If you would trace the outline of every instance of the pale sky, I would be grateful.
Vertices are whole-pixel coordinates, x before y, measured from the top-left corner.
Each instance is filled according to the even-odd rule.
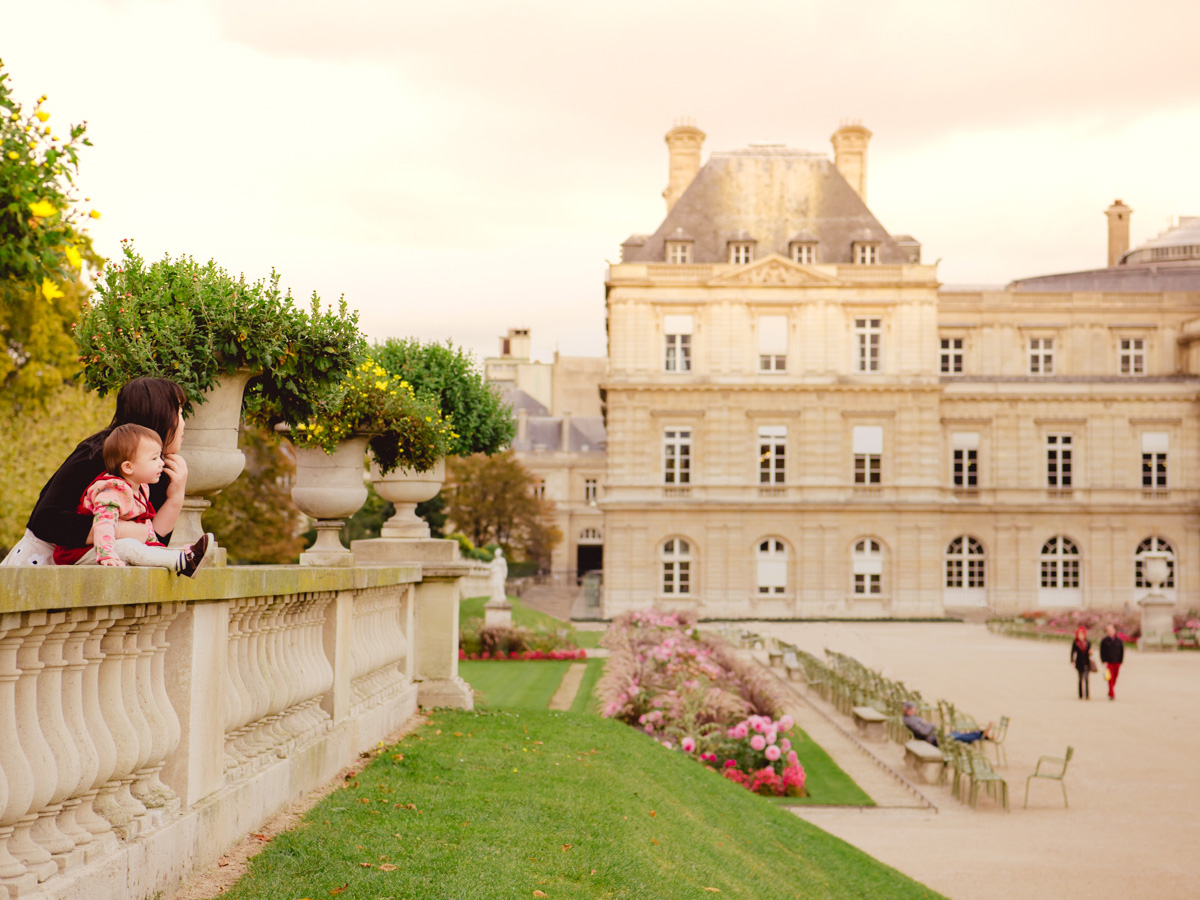
[[[831,0],[464,2],[252,0],[0,0],[0,54],[23,102],[47,92],[52,124],[87,119],[93,142],[81,159],[80,187],[104,216],[91,229],[102,254],[115,257],[121,237],[133,238],[144,256],[190,254],[256,278],[277,269],[298,298],[347,296],[369,337],[450,338],[483,357],[510,325],[532,328],[535,356],[605,354],[603,274],[626,235],[654,231],[664,214],[667,156],[663,135],[677,117],[690,115],[708,135],[704,154],[765,141],[829,153],[829,136],[844,118],[858,119],[874,132],[868,164],[868,204],[889,232],[914,234],[946,283],[1004,283],[1017,277],[1098,267],[1106,262],[1105,208],[1118,196],[1131,206],[1134,246],[1159,233],[1174,216],[1200,214],[1200,3],[1195,0],[1006,0]]]

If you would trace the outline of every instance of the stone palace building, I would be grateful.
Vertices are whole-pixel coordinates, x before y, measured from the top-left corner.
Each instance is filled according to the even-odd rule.
[[[888,232],[867,206],[867,128],[847,124],[833,133],[833,157],[769,144],[700,157],[704,132],[687,123],[670,130],[667,215],[653,234],[628,237],[606,280],[609,357],[602,388],[607,439],[606,467],[597,502],[603,514],[604,615],[645,607],[697,608],[702,615],[741,617],[941,616],[947,608],[1122,607],[1141,592],[1139,554],[1154,548],[1172,553],[1170,589],[1187,609],[1200,595],[1200,219],[1189,219],[1142,247],[1129,250],[1129,208],[1119,201],[1109,208],[1109,265],[1102,270],[1021,280],[994,290],[945,289],[913,238]]]

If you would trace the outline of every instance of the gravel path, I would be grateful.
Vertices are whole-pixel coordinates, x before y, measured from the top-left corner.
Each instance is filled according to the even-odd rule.
[[[754,630],[773,634],[821,656],[825,646],[846,653],[921,692],[927,700],[948,699],[983,723],[1009,714],[1008,768],[999,771],[1007,778],[1014,811],[1009,815],[985,798],[974,812],[953,798],[948,787],[920,786],[940,809],[937,813],[905,809],[853,810],[801,809],[799,815],[955,900],[1043,900],[1152,898],[1166,900],[1200,897],[1200,874],[1193,862],[1200,842],[1200,778],[1195,767],[1200,727],[1200,653],[1144,654],[1128,650],[1114,702],[1107,701],[1103,677],[1092,676],[1093,700],[1079,702],[1066,642],[1013,639],[992,635],[982,625],[874,623],[758,623]],[[1034,781],[1028,810],[1022,808],[1026,779],[1041,754],[1061,757],[1070,743],[1076,750],[1065,781],[1071,808],[1064,808],[1058,783]],[[902,750],[891,743],[879,752],[902,771]],[[847,750],[835,743],[825,747],[841,765]]]

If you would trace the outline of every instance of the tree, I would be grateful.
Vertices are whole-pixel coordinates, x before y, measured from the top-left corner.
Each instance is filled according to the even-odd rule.
[[[49,124],[44,95],[28,110],[13,97],[8,76],[0,61],[0,345],[0,396],[17,407],[30,400],[45,401],[79,369],[71,329],[90,290],[83,275],[85,261],[97,269],[102,261],[96,256],[82,222],[100,215],[94,209],[86,213],[75,205],[74,184],[80,146],[90,146],[85,124],[68,126],[65,140]]]
[[[537,497],[534,491],[534,478],[509,451],[488,456],[482,454],[447,458],[447,479],[444,491],[448,519],[477,546],[500,544],[508,555],[538,563],[540,569],[547,566],[550,552],[561,539],[561,532],[550,522],[554,504]]]
[[[243,426],[239,443],[246,457],[246,468],[238,479],[214,498],[212,507],[204,514],[204,526],[215,534],[221,546],[227,549],[232,564],[289,564],[295,562],[305,543],[300,533],[304,518],[291,501],[290,488],[295,472],[294,458],[285,449],[276,435],[259,427]]]

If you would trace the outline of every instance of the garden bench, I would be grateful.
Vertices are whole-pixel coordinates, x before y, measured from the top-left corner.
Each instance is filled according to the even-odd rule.
[[[789,680],[795,681],[806,675],[805,670],[794,649],[783,650],[782,663]]]
[[[937,784],[941,779],[945,760],[941,750],[924,741],[915,739],[905,743],[905,763],[908,768],[912,769],[923,782],[929,784]]]
[[[856,727],[860,735],[868,740],[882,742],[887,741],[887,716],[872,707],[866,706],[854,706],[852,710],[852,716]]]
[[[767,646],[768,663],[771,668],[777,668],[783,666],[783,659],[784,651],[775,639],[771,639]]]

